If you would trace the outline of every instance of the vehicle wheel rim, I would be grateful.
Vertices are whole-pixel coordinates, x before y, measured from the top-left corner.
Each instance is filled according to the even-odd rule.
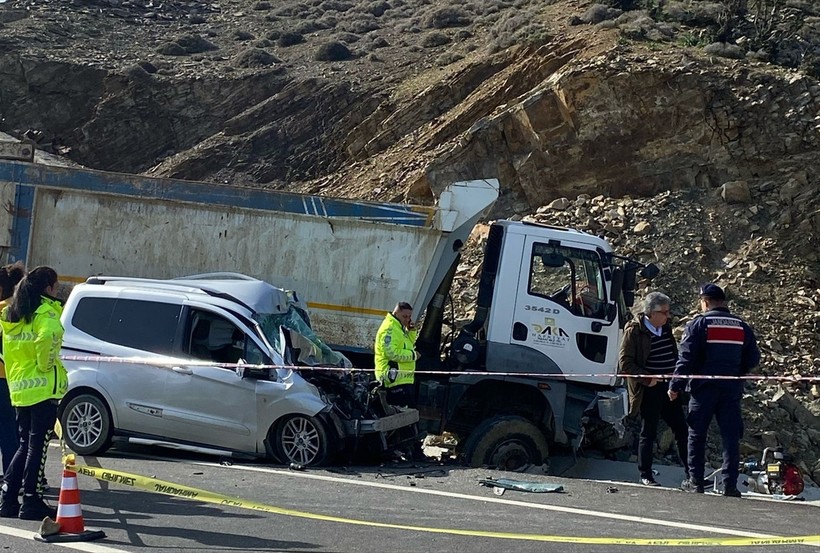
[[[291,461],[306,465],[313,461],[316,457],[319,451],[321,444],[319,432],[313,423],[305,418],[298,417],[290,419],[286,422],[282,432],[282,445],[285,453]]]
[[[492,464],[501,470],[512,471],[520,471],[533,462],[530,453],[525,445],[519,442],[508,442],[499,446],[492,455]]]
[[[101,437],[103,428],[103,418],[102,414],[96,406],[91,403],[85,402],[76,405],[69,413],[66,420],[67,426],[66,430],[67,436],[76,446],[83,447],[88,447],[94,444]]]

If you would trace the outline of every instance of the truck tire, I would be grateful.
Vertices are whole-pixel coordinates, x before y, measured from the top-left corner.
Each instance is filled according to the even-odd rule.
[[[302,415],[295,415],[286,418],[276,424],[272,430],[272,439],[276,456],[282,462],[286,464],[294,463],[303,466],[320,466],[327,462],[330,457],[329,433],[326,426],[319,418]]]
[[[110,447],[113,431],[109,409],[103,400],[97,396],[89,393],[83,393],[69,399],[61,413],[60,420],[65,441],[71,450],[80,455],[95,455],[103,453]]]
[[[471,467],[494,466],[500,470],[515,471],[523,470],[530,465],[540,465],[548,459],[549,451],[545,436],[535,424],[520,416],[505,415],[487,419],[477,426],[470,434],[463,449],[463,457]]]

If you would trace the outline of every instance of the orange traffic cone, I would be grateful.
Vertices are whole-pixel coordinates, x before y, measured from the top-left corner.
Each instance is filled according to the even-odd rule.
[[[56,526],[49,518],[44,520],[39,534],[35,536],[36,540],[50,542],[73,541],[89,541],[104,538],[106,533],[99,530],[93,531],[85,529],[80,500],[80,494],[77,479],[77,473],[68,469],[64,469],[58,503]]]

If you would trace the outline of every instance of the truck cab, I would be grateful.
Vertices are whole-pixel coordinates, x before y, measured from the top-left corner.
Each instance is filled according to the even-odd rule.
[[[463,327],[447,351],[442,367],[460,374],[450,377],[446,387],[435,377],[420,381],[420,404],[438,408],[421,410],[424,426],[431,432],[450,431],[459,437],[460,451],[472,466],[493,465],[511,469],[546,461],[551,443],[578,446],[583,436],[583,419],[598,402],[606,406],[606,417],[617,424],[626,414],[626,394],[616,375],[618,352],[627,306],[623,295],[625,285],[634,288],[635,273],[641,264],[615,256],[606,240],[579,231],[526,222],[498,221],[490,226],[479,287],[475,318]]]

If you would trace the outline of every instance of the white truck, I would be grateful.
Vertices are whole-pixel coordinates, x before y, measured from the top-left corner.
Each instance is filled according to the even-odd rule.
[[[445,349],[441,345],[445,306],[462,248],[475,224],[495,201],[500,189],[495,179],[456,182],[439,195],[435,207],[355,201],[234,186],[162,179],[0,159],[0,199],[6,207],[0,214],[8,234],[2,244],[5,261],[24,260],[28,266],[51,265],[66,280],[78,282],[97,274],[163,278],[218,271],[240,272],[300,293],[307,301],[314,330],[361,367],[372,367],[372,342],[382,318],[399,300],[409,301],[423,320],[417,345],[422,357],[417,364],[421,431],[435,433],[450,432],[458,437],[460,454],[471,464],[513,469],[546,461],[550,443],[578,445],[583,436],[583,416],[603,397],[607,411],[625,414],[625,394],[615,375],[618,347],[639,270],[650,278],[657,269],[615,255],[603,239],[573,230],[501,220],[490,225],[474,317]]]

